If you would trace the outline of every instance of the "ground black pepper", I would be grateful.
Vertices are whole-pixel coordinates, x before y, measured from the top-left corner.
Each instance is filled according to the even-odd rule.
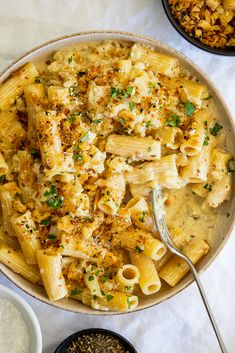
[[[119,340],[120,339],[110,336],[112,335],[107,335],[100,333],[94,333],[89,335],[85,334],[83,335],[74,340],[69,346],[66,352],[67,353],[130,353],[122,344]]]

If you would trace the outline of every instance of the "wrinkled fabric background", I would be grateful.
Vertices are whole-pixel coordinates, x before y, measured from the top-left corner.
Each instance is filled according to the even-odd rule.
[[[172,27],[164,13],[160,0],[17,0],[0,0],[0,69],[2,69],[14,59],[33,47],[45,41],[63,35],[86,30],[105,29],[113,29],[136,32],[147,35],[160,40],[174,47],[186,55],[205,71],[221,92],[235,119],[235,57],[225,57],[213,55],[202,51],[194,47],[183,39]],[[67,336],[81,329],[92,327],[101,327],[114,330],[129,339],[140,353],[220,353],[219,349],[195,285],[194,284],[173,298],[154,308],[137,313],[110,317],[98,317],[75,314],[63,311],[42,303],[32,298],[17,288],[2,275],[0,275],[0,282],[16,291],[32,306],[40,322],[43,338],[43,353],[53,353],[58,344]],[[235,352],[235,258],[234,254],[235,244],[235,231],[225,247],[216,260],[201,277],[209,300],[229,351]]]

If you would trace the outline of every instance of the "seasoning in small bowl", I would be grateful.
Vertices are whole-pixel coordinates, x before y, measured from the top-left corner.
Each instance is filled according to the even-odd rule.
[[[79,331],[70,336],[64,340],[56,350],[55,353],[138,353],[135,349],[125,338],[120,335],[109,330],[94,328],[95,329],[90,329]]]

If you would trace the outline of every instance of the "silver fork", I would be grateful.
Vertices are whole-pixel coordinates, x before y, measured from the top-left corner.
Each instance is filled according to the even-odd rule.
[[[220,347],[223,353],[228,353],[222,338],[215,320],[208,302],[198,274],[193,264],[190,259],[181,252],[177,247],[173,241],[166,225],[164,215],[165,215],[163,198],[162,197],[162,191],[160,186],[156,186],[152,191],[152,206],[155,224],[158,231],[163,242],[170,251],[183,259],[189,266],[192,272],[204,304],[210,320]]]

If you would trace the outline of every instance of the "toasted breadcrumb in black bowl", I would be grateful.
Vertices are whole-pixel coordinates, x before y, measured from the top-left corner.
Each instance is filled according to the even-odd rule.
[[[120,335],[114,332],[109,330],[96,328],[91,328],[93,329],[88,329],[77,332],[68,337],[59,345],[54,353],[137,353],[133,345]]]
[[[181,25],[172,12],[169,2],[169,0],[162,0],[162,4],[166,14],[169,20],[178,33],[183,37],[189,42],[195,46],[203,50],[213,54],[228,56],[235,56],[235,48],[234,46],[224,47],[223,48],[211,47],[210,46],[203,43],[198,39],[189,34]]]

